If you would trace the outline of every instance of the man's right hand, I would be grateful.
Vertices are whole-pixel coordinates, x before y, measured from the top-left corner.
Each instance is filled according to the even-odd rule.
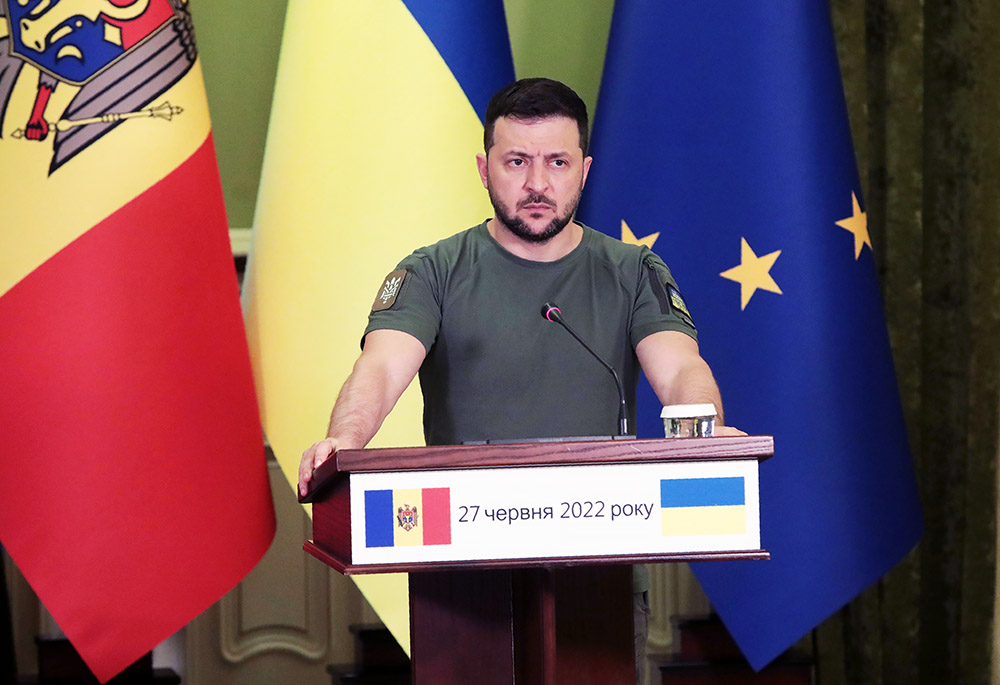
[[[298,492],[300,497],[304,497],[308,492],[310,483],[317,467],[335,455],[338,450],[337,440],[330,438],[314,443],[314,444],[303,453],[299,468]]]

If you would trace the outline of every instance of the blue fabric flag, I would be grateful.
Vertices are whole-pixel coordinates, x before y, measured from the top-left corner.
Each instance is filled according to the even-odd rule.
[[[762,667],[889,570],[919,540],[922,518],[899,402],[827,6],[823,0],[771,3],[659,3],[617,0],[592,140],[593,165],[579,215],[584,222],[627,240],[646,238],[671,267],[698,327],[701,352],[712,367],[724,398],[727,422],[754,434],[774,434],[776,455],[761,465],[762,539],[771,561],[700,564],[694,569],[715,608],[755,669]],[[663,436],[658,401],[646,382],[639,391],[639,435]]]
[[[404,0],[404,4],[436,47],[482,121],[490,98],[497,91],[514,80],[513,60],[507,31],[503,1],[491,0],[475,2],[442,2],[438,0]]]

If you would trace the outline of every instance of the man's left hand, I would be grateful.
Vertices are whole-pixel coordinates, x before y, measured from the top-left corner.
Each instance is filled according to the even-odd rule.
[[[731,426],[716,426],[714,430],[714,437],[748,436],[748,433]]]

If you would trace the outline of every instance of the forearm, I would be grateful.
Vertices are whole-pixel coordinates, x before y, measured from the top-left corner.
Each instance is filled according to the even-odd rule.
[[[688,404],[713,404],[716,408],[718,425],[724,424],[723,411],[720,393],[710,368],[700,355],[697,344],[693,339],[682,333],[667,331],[653,334],[643,339],[635,349],[644,372],[659,400],[665,405]]]
[[[331,414],[327,437],[335,440],[340,449],[363,448],[375,435],[401,395],[417,373],[425,354],[422,343],[408,334],[392,330],[377,330],[367,336],[364,351],[355,363],[351,374],[340,391]]]
[[[359,449],[367,445],[377,432],[396,401],[396,397],[390,397],[384,382],[378,378],[359,360],[351,374],[341,389],[332,411],[327,433],[327,437],[336,439],[341,449]]]
[[[304,451],[299,468],[299,496],[307,495],[316,468],[343,449],[359,449],[365,447],[379,429],[382,423],[417,372],[425,355],[423,345],[414,337],[406,333],[392,330],[378,330],[370,333],[366,338],[365,348],[340,392],[332,412],[326,439],[315,443]]]
[[[665,405],[688,404],[713,404],[717,412],[717,424],[724,425],[724,415],[720,392],[710,369],[706,362],[700,356],[686,361],[671,379],[650,379],[653,389],[661,403]]]

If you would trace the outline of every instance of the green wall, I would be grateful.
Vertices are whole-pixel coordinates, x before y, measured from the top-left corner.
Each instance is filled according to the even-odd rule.
[[[192,6],[211,113],[214,137],[231,228],[247,228],[252,222],[287,0],[259,0],[251,4],[234,0],[194,0]],[[517,77],[546,76],[566,82],[575,89],[587,103],[592,115],[596,101],[614,0],[504,0]],[[303,112],[303,136],[317,127],[315,112]]]
[[[191,4],[213,126],[213,134],[227,207],[229,223],[232,228],[251,227],[257,190],[287,0],[263,0],[250,4],[234,0],[194,0]]]
[[[593,116],[604,59],[614,0],[504,0],[517,77],[545,76],[565,82],[576,90],[588,105],[589,113]]]

